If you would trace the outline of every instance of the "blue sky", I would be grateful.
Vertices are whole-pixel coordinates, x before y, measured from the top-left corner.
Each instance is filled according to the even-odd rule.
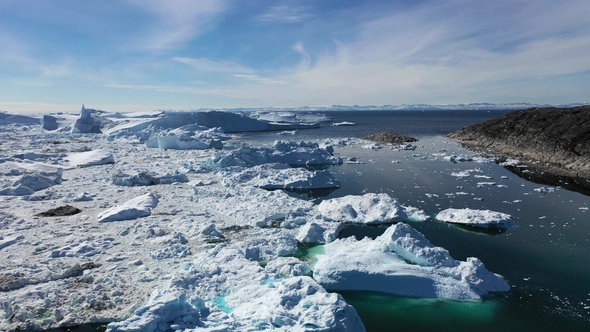
[[[444,104],[478,102],[524,102],[557,104],[590,101],[590,1],[584,0],[457,0],[441,1],[419,0],[301,0],[297,1],[263,0],[51,0],[0,0],[0,110],[22,113],[32,112],[77,111],[81,104],[110,111],[129,111],[163,109],[189,110],[203,108],[322,106],[339,105],[372,105],[416,103]]]

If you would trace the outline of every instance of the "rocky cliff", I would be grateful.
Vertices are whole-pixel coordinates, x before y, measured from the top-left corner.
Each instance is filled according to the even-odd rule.
[[[589,184],[590,174],[590,105],[570,108],[534,108],[512,112],[485,122],[469,126],[448,135],[468,147],[493,154],[517,158],[534,168],[539,169],[550,174],[569,177]]]

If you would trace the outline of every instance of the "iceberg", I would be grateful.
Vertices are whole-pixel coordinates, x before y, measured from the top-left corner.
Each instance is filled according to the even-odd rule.
[[[100,115],[100,111],[93,109],[87,109],[83,104],[82,106],[79,117],[74,124],[71,130],[72,133],[102,133],[101,128],[111,123],[110,120]]]
[[[317,207],[319,214],[326,219],[344,223],[365,224],[370,225],[391,223],[403,221],[407,221],[409,218],[406,212],[406,208],[387,194],[383,193],[378,194],[372,193],[368,193],[363,195],[351,195],[322,201]]]
[[[480,228],[501,229],[507,229],[513,227],[512,217],[508,214],[487,210],[479,210],[466,208],[460,209],[449,208],[439,212],[435,218],[441,221],[458,224]]]
[[[152,193],[148,193],[130,200],[120,205],[111,208],[103,212],[98,215],[98,222],[104,222],[117,221],[130,220],[148,216],[151,214],[152,209],[156,207],[158,202],[158,196]]]
[[[359,241],[353,237],[337,240],[323,246],[325,252],[316,256],[317,261],[312,268],[314,279],[325,288],[332,291],[349,290],[377,291],[405,296],[428,298],[440,298],[458,300],[478,300],[487,293],[508,291],[510,287],[501,276],[488,271],[479,259],[471,257],[464,261],[458,261],[452,258],[447,250],[433,245],[420,233],[407,224],[399,223],[389,227],[384,234],[373,240],[366,238]]]

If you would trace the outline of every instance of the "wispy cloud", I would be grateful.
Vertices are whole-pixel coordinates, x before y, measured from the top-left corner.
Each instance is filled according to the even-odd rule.
[[[141,36],[135,46],[141,49],[146,49],[154,51],[165,51],[182,47],[189,41],[204,32],[207,26],[213,19],[215,14],[219,13],[226,9],[228,4],[228,0],[202,0],[198,1],[186,0],[171,0],[167,1],[155,0],[128,0],[128,1],[150,13],[156,16],[146,36]]]
[[[307,6],[293,6],[281,5],[270,8],[265,14],[258,16],[258,20],[268,22],[291,23],[296,23],[304,21],[314,17],[310,12],[311,7]]]
[[[241,74],[236,74],[235,77],[241,78],[257,83],[265,85],[283,85],[287,84],[287,82],[282,80],[277,79],[268,77],[262,77],[258,75],[252,74],[247,75]]]
[[[189,66],[198,71],[205,72],[232,73],[243,73],[245,74],[252,73],[255,71],[253,69],[243,66],[234,62],[221,60],[213,60],[205,58],[194,58],[176,57],[171,58],[177,62],[185,64]]]

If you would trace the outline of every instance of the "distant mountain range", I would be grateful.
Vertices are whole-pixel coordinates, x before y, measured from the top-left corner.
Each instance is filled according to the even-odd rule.
[[[412,104],[390,105],[335,105],[324,107],[303,106],[299,107],[287,107],[283,108],[279,107],[257,108],[240,108],[224,109],[230,111],[345,111],[352,110],[356,111],[363,110],[406,110],[410,111],[433,110],[514,110],[531,108],[536,107],[552,107],[567,108],[586,105],[589,103],[576,103],[556,105],[546,104],[536,104],[519,102],[513,103],[479,103],[457,104],[438,105],[432,104]]]

